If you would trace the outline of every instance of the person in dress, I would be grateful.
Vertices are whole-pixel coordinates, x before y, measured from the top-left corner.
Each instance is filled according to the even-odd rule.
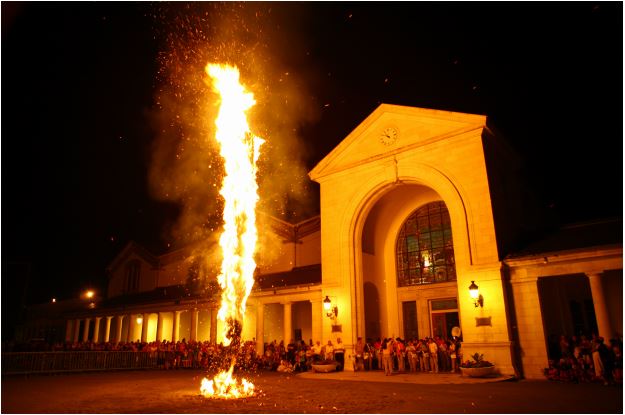
[[[390,376],[392,373],[392,346],[388,339],[384,339],[381,347],[382,351],[383,368],[386,376]]]

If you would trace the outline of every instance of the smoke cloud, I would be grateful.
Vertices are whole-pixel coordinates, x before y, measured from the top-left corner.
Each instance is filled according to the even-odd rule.
[[[318,119],[320,111],[307,87],[316,74],[308,61],[303,39],[299,34],[307,25],[304,6],[285,3],[158,3],[154,14],[156,34],[163,41],[155,109],[153,116],[157,137],[153,145],[150,178],[151,192],[157,199],[176,202],[181,206],[181,213],[176,223],[166,230],[166,237],[174,247],[198,241],[214,244],[221,224],[222,201],[219,193],[223,172],[213,124],[218,108],[217,96],[211,89],[204,67],[210,62],[234,64],[240,69],[242,83],[254,94],[257,104],[249,113],[252,132],[265,139],[259,162],[259,210],[287,221],[298,222],[316,213],[307,173],[306,162],[309,149],[297,133],[302,126]]]

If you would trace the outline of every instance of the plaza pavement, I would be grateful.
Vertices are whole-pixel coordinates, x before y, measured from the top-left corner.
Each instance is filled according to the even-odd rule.
[[[358,381],[381,382],[433,385],[442,384],[477,384],[506,381],[516,379],[510,375],[497,375],[492,377],[474,378],[465,376],[461,376],[461,374],[444,372],[440,373],[423,373],[419,372],[413,373],[407,372],[397,373],[387,376],[381,371],[346,371],[323,373],[304,372],[296,375],[298,377],[307,379],[324,380],[341,380]]]

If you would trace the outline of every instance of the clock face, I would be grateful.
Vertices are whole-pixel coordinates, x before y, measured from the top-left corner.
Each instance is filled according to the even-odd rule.
[[[396,129],[392,127],[388,127],[383,130],[383,131],[380,136],[380,141],[385,145],[390,145],[394,143],[397,139],[398,133]]]

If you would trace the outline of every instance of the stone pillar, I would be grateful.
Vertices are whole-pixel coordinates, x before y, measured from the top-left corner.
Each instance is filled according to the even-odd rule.
[[[99,341],[99,329],[101,318],[102,317],[95,317],[94,329],[93,334],[93,341],[94,343],[98,343]]]
[[[118,315],[117,318],[116,334],[115,338],[115,342],[116,344],[120,342],[121,342],[122,333],[123,323],[123,315]]]
[[[80,319],[76,319],[74,322],[74,331],[73,342],[76,343],[78,342],[79,338],[80,323]]]
[[[134,323],[132,314],[128,314],[127,316],[128,324],[128,329],[125,341],[127,343],[135,340],[132,338],[133,332],[132,328],[134,324]]]
[[[157,323],[156,340],[160,342],[161,341],[162,341],[163,318],[163,314],[162,312],[158,312],[157,314],[158,318]]]
[[[66,325],[66,331],[65,340],[66,342],[70,342],[72,339],[73,334],[72,329],[73,327],[72,320],[67,320]]]
[[[190,340],[196,341],[197,339],[198,323],[199,313],[199,309],[195,308],[191,310],[191,319],[190,336]]]
[[[108,316],[106,317],[105,332],[103,342],[105,342],[105,343],[110,341],[110,333],[111,321],[113,317],[114,316]]]
[[[322,320],[325,314],[323,312],[321,299],[317,300],[311,300],[311,311],[312,315],[311,318],[311,322],[312,336],[313,342],[315,345],[317,340],[323,343],[322,332],[323,322]]]
[[[256,330],[256,350],[257,356],[263,356],[264,350],[264,304],[258,303],[257,307]]]
[[[285,347],[289,343],[293,336],[292,329],[292,302],[284,302],[283,305],[283,317],[284,321],[283,334],[284,343]]]
[[[210,342],[214,344],[218,343],[217,342],[217,319],[218,309],[214,307],[210,309]]]
[[[142,318],[142,325],[141,338],[141,342],[147,342],[148,329],[149,317],[149,313],[143,313]]]
[[[83,333],[83,337],[82,341],[84,342],[88,341],[89,335],[90,318],[85,318],[85,325]]]
[[[604,343],[609,344],[609,340],[612,336],[612,331],[609,313],[602,284],[602,274],[597,272],[598,273],[587,273],[590,284],[598,330],[598,335],[604,338]]]
[[[181,311],[177,310],[175,311],[174,312],[173,318],[172,333],[172,342],[176,342],[179,340],[180,320],[180,315]]]

